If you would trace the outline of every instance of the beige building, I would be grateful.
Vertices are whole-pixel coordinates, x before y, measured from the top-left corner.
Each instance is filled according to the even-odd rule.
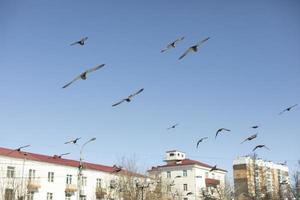
[[[234,160],[233,167],[234,184],[235,192],[235,199],[239,200],[250,199],[247,197],[255,197],[274,200],[278,199],[288,199],[289,178],[288,167],[284,164],[276,164],[270,161],[265,161],[256,157],[256,155],[252,156],[248,156],[240,157]]]

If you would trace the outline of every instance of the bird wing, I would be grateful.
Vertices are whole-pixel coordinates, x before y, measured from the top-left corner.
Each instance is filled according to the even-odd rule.
[[[220,128],[219,130],[217,130],[215,137],[216,138],[221,130]]]
[[[258,147],[259,149],[259,145],[255,147],[252,151],[255,151]]]
[[[138,95],[140,93],[145,89],[141,88],[140,90],[135,93],[129,96],[131,96],[132,97]]]
[[[86,73],[90,73],[99,69],[105,66],[105,64],[100,64],[102,65],[98,65],[90,69],[86,70]]]
[[[126,100],[124,99],[112,105],[112,107],[116,106],[124,102]]]
[[[67,87],[77,80],[81,78],[81,75],[80,75],[75,78],[70,82],[63,86],[62,88],[66,88]]]
[[[299,104],[296,104],[294,105],[288,108],[291,109],[297,106]]]
[[[79,44],[80,42],[81,41],[77,41],[75,42],[69,45],[71,45],[72,46],[76,44]]]
[[[189,48],[179,57],[179,61],[180,60],[186,56],[191,50],[191,48]]]
[[[231,130],[224,128],[221,130],[227,131],[231,131]]]
[[[201,140],[202,139],[198,140],[196,147],[197,149],[199,145],[201,141]]]
[[[89,38],[87,37],[85,37],[81,39],[81,41],[85,41]]]
[[[266,146],[264,145],[265,148],[269,150],[271,150]]]
[[[249,137],[247,138],[240,143],[242,144],[248,140],[249,140]]]
[[[280,115],[287,111],[287,109],[285,109],[278,114]]]
[[[206,38],[202,40],[196,44],[198,46],[202,44],[211,38],[209,37]]]

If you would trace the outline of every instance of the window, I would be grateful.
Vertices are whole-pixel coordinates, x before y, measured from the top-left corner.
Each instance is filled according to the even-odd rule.
[[[8,166],[7,169],[7,178],[14,178],[15,174],[15,167]]]
[[[174,157],[174,153],[173,153],[168,154],[172,157],[173,155]]]
[[[167,171],[167,178],[171,178],[171,172],[169,171]]]
[[[86,186],[87,184],[87,177],[82,177],[82,186]]]
[[[102,182],[100,178],[97,178],[96,181],[96,187],[101,188],[101,182]]]
[[[72,184],[72,175],[67,175],[66,180],[66,184]]]
[[[48,192],[47,195],[47,200],[53,200],[53,193]]]
[[[183,184],[183,190],[186,191],[188,190],[188,185],[187,184]]]
[[[34,192],[28,192],[27,195],[27,200],[34,200]]]
[[[65,193],[65,200],[71,200],[71,194],[69,193]]]
[[[5,200],[13,200],[14,198],[14,194],[13,189],[5,189]]]
[[[32,180],[36,179],[35,178],[36,171],[33,169],[29,169],[29,181]]]
[[[187,170],[183,170],[183,177],[187,177]]]
[[[54,182],[54,172],[48,172],[48,182]]]

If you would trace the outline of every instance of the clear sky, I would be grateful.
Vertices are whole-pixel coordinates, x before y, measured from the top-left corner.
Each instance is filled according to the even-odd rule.
[[[300,0],[275,1],[201,1],[197,0],[183,1],[176,0],[126,1],[86,1],[62,0],[42,1],[30,0],[24,1],[0,0],[0,64],[1,68],[0,89],[0,146],[13,148],[26,144],[32,144],[28,151],[50,155],[68,152],[73,153],[67,158],[78,159],[80,155],[74,146],[62,144],[67,140],[82,136],[81,143],[93,137],[98,139],[85,147],[84,154],[86,160],[109,165],[116,163],[123,156],[130,157],[135,156],[141,169],[146,169],[153,165],[161,164],[166,150],[177,149],[187,152],[187,157],[231,170],[233,160],[236,156],[250,154],[255,144],[266,144],[271,150],[257,150],[259,157],[280,162],[288,161],[289,166],[293,168],[299,156],[300,148],[300,106],[280,116],[277,114],[285,108],[300,102]],[[102,63],[107,64],[104,68],[90,75],[86,81],[78,81],[66,89],[61,89],[62,86],[86,69]],[[178,58],[189,46],[208,36],[211,38],[201,48],[198,53],[189,55],[179,61]],[[110,105],[141,88],[146,89],[130,103],[124,103],[116,107]],[[181,36],[187,37],[176,48],[162,54],[160,50],[173,40]],[[242,145],[239,143],[248,136],[257,132],[249,128],[256,124],[261,125],[257,139]],[[70,44],[84,36],[89,37],[85,46],[70,46]],[[223,127],[233,130],[214,139],[216,130]],[[211,137],[196,149],[197,140],[205,136]],[[166,132],[167,127],[179,122],[178,128]]]

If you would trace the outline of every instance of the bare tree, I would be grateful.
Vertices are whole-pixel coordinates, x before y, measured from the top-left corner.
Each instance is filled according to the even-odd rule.
[[[293,173],[292,178],[291,191],[292,195],[296,200],[300,200],[300,160],[298,160],[296,171]]]

